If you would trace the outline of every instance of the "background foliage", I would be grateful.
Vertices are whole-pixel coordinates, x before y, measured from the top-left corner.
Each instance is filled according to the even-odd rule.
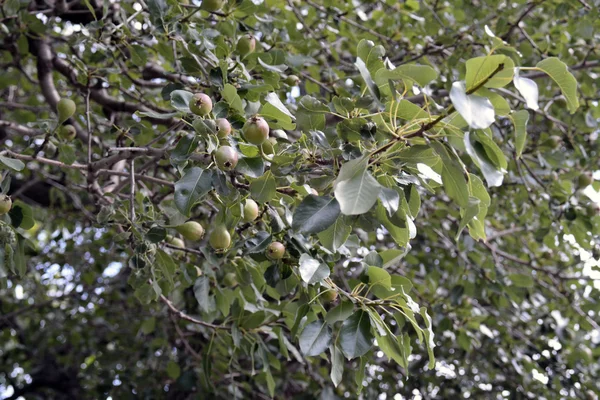
[[[595,398],[599,388],[598,249],[600,183],[589,179],[598,163],[600,5],[597,1],[516,1],[508,2],[231,0],[209,12],[217,0],[73,1],[6,0],[1,7],[0,133],[3,193],[10,193],[14,207],[0,222],[0,395],[4,398],[323,398]],[[241,133],[246,120],[257,113],[269,122],[271,139],[260,146],[249,144]],[[175,227],[190,219],[200,222],[208,233],[201,241],[186,240],[182,249],[171,237],[180,237]],[[222,145],[234,146],[240,160],[233,171],[220,171],[211,154]],[[189,99],[199,91],[211,97],[215,108],[205,119],[190,112]],[[224,251],[213,251],[207,239],[220,225],[228,229],[232,244]],[[76,101],[76,113],[61,124],[55,108],[61,97]],[[282,260],[269,260],[264,252],[272,241],[282,242],[287,250]],[[231,136],[218,138],[214,118],[227,118],[234,128]],[[242,55],[236,43],[249,34],[257,39],[256,51]],[[248,197],[259,203],[259,218],[248,222],[243,207]],[[72,142],[57,134],[61,125],[74,125],[77,137]]]

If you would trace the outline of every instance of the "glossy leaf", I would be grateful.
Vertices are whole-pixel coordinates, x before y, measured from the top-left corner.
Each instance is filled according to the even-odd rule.
[[[185,173],[185,174],[175,185],[175,192],[174,196],[175,204],[180,212],[188,217],[193,206],[207,194],[212,187],[212,172],[198,167],[193,167]]]
[[[331,342],[332,334],[330,326],[323,322],[319,321],[315,321],[306,326],[302,332],[299,338],[300,349],[305,356],[316,356],[324,352],[329,346]]]
[[[368,352],[372,346],[373,342],[373,336],[371,332],[371,324],[369,318],[368,313],[362,310],[358,310],[358,311],[345,320],[341,328],[339,335],[339,343],[346,358],[351,359],[362,356]]]

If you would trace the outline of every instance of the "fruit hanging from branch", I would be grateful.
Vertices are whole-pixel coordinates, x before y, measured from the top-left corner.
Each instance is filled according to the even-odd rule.
[[[213,104],[211,98],[207,95],[203,93],[197,93],[192,96],[189,105],[190,110],[195,114],[201,116],[207,116],[211,112],[213,108]]]

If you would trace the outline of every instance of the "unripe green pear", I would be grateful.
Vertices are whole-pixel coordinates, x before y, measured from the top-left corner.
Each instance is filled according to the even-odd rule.
[[[238,285],[237,277],[236,273],[232,272],[231,272],[229,273],[228,273],[224,276],[223,281],[224,284],[229,287],[234,287]]]
[[[179,238],[175,237],[169,235],[168,237],[167,235],[167,242],[171,245],[178,248],[185,248],[185,244],[183,240]]]
[[[267,250],[266,254],[269,259],[274,260],[278,260],[283,258],[286,250],[284,245],[282,243],[278,242],[271,242],[267,248]]]
[[[68,141],[72,141],[76,136],[77,133],[75,127],[72,125],[68,124],[60,127],[58,131],[58,136],[64,140]]]
[[[204,229],[200,223],[193,221],[188,221],[181,225],[176,227],[176,229],[184,238],[188,240],[195,241],[201,240],[204,235]]]
[[[225,0],[202,0],[202,2],[200,8],[203,10],[211,12],[219,11],[223,6],[225,4]]]
[[[195,114],[201,116],[205,116],[209,114],[212,110],[213,106],[211,98],[207,95],[203,93],[195,93],[191,99],[189,105],[190,110]]]
[[[600,215],[600,204],[596,203],[588,203],[586,207],[586,215],[589,217],[594,217],[598,215]]]
[[[254,200],[250,199],[247,199],[244,206],[243,221],[245,222],[249,222],[253,221],[257,218],[259,213],[259,209],[257,204]]]
[[[243,57],[254,52],[256,47],[256,39],[251,35],[244,35],[238,40],[237,44],[236,49],[239,55]]]
[[[217,137],[220,138],[226,138],[231,133],[232,129],[231,125],[227,119],[224,118],[220,118],[216,120],[217,132]]]
[[[0,215],[3,215],[9,212],[12,207],[12,201],[10,197],[6,195],[2,194],[0,196]]]
[[[322,301],[329,303],[335,301],[338,297],[338,293],[336,290],[332,289],[327,289],[329,290],[324,291],[322,295],[321,296]]]
[[[254,116],[247,120],[243,127],[242,131],[245,139],[251,144],[260,145],[268,138],[269,132],[269,127],[267,123],[263,118],[258,116]]]
[[[298,86],[300,82],[300,78],[298,76],[294,75],[289,75],[289,76],[285,78],[284,82],[289,85],[292,86]]]
[[[236,166],[238,162],[238,155],[236,151],[232,147],[228,146],[222,146],[217,149],[214,156],[215,161],[219,169],[223,171],[228,171],[233,170]]]
[[[580,174],[578,178],[578,184],[580,188],[584,188],[592,184],[594,180],[592,174],[588,172],[583,172],[585,173]]]
[[[73,116],[76,110],[76,105],[74,101],[70,99],[63,98],[58,101],[57,106],[57,112],[59,124],[62,123],[72,116]]]
[[[230,246],[231,242],[231,238],[229,233],[225,226],[219,225],[212,231],[209,237],[209,242],[212,248],[219,251],[226,249]]]

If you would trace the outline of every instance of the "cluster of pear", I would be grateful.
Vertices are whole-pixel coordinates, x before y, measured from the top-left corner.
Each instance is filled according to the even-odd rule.
[[[269,126],[265,119],[259,116],[253,116],[247,120],[242,129],[242,135],[247,142],[262,147],[265,152],[272,152],[272,148],[273,143],[269,141]],[[213,154],[215,162],[219,169],[223,171],[230,171],[234,169],[238,162],[238,154],[235,149],[227,145],[222,145]],[[202,117],[206,117],[212,112],[213,104],[212,99],[207,95],[203,93],[194,94],[189,103],[189,108],[193,113]],[[227,119],[223,118],[219,118],[215,121],[217,129],[217,135],[219,139],[223,139],[230,135],[232,131],[231,125]]]
[[[231,246],[231,236],[225,225],[217,225],[210,233],[208,240],[209,244],[215,251],[220,252],[224,251]],[[182,235],[186,239],[192,241],[199,241],[204,237],[205,231],[204,227],[199,222],[193,221],[188,221],[183,224],[176,227],[176,231]],[[257,203],[253,200],[248,198],[245,202],[243,209],[243,215],[242,220],[247,223],[256,220],[259,215],[259,208]],[[273,242],[266,248],[266,256],[272,260],[279,260],[283,258],[286,250],[283,244],[279,242]],[[185,244],[183,240],[177,237],[169,236],[168,241],[170,245],[180,248],[185,248]]]
[[[73,125],[69,124],[60,125],[66,121],[73,116],[76,110],[76,105],[74,101],[70,99],[63,98],[58,101],[56,106],[59,123],[59,125],[57,132],[59,137],[66,141],[71,141],[75,138],[77,133],[75,128]]]

